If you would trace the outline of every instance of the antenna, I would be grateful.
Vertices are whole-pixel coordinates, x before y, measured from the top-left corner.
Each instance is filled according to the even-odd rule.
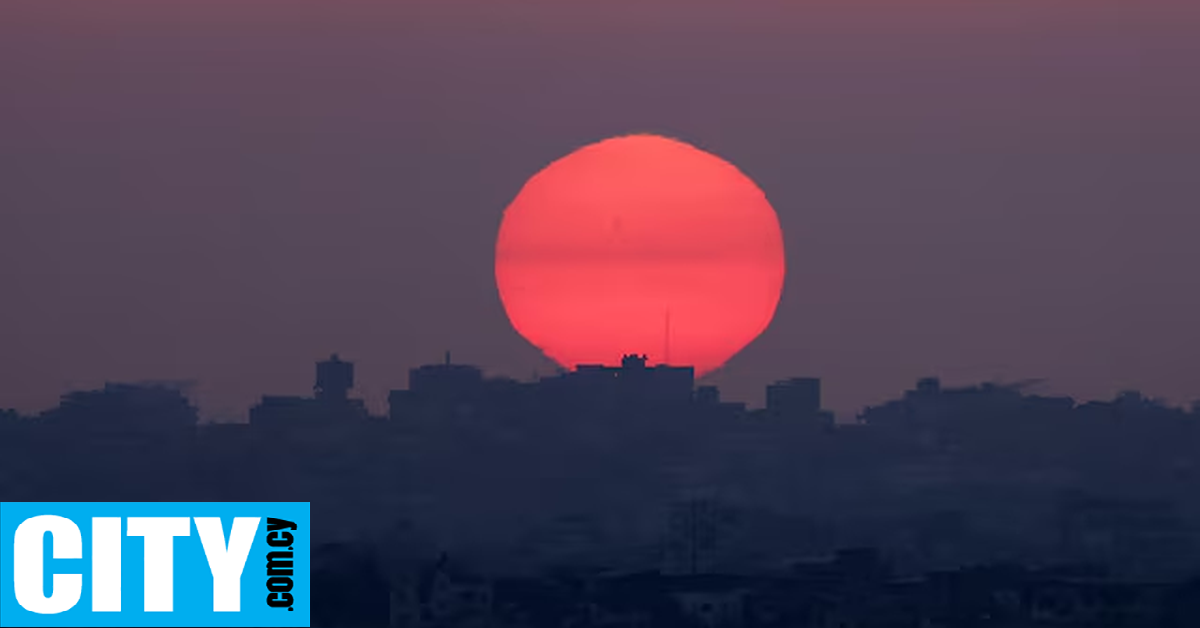
[[[670,309],[668,305],[665,314],[664,347],[664,365],[670,365]]]

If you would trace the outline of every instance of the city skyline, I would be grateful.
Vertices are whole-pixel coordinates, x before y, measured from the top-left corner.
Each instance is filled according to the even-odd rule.
[[[634,371],[667,373],[669,383],[673,373],[687,377],[667,387],[686,384],[689,402],[717,404],[734,415],[773,410],[779,403],[796,403],[809,408],[801,414],[812,417],[823,417],[835,425],[850,426],[859,425],[863,415],[914,393],[945,392],[1007,391],[1059,403],[1068,402],[1077,408],[1091,404],[1122,403],[1134,397],[1139,404],[1150,404],[1164,410],[1200,413],[1200,399],[1178,403],[1147,395],[1136,389],[1121,389],[1106,397],[1090,399],[1058,394],[1045,394],[1045,381],[1039,378],[999,381],[946,382],[935,376],[924,376],[909,382],[913,387],[899,389],[876,404],[866,404],[849,413],[841,413],[824,406],[823,379],[814,375],[793,375],[763,383],[760,387],[762,402],[754,403],[727,397],[720,387],[696,376],[694,367],[648,360],[646,355],[628,354],[608,363],[580,364],[570,369],[556,365],[551,371],[522,378],[493,373],[478,365],[452,361],[452,351],[445,351],[442,361],[425,363],[407,370],[404,387],[397,387],[398,381],[389,387],[383,404],[371,403],[361,395],[357,384],[355,363],[336,352],[316,361],[315,383],[308,387],[295,386],[287,392],[264,392],[238,416],[206,417],[190,394],[196,383],[184,380],[106,381],[99,385],[70,390],[63,393],[57,403],[82,395],[125,390],[158,390],[179,392],[197,411],[202,424],[252,423],[255,411],[270,403],[283,404],[283,418],[295,409],[287,405],[314,400],[349,402],[364,419],[408,421],[397,414],[397,396],[407,394],[416,387],[434,385],[448,374],[450,384],[461,384],[464,375],[469,386],[516,386],[542,390],[559,382],[574,380],[586,382],[600,372],[616,377]],[[49,406],[32,412],[0,407],[0,411],[17,411],[17,416],[35,417],[55,409]],[[447,390],[451,397],[463,391]]]
[[[1190,167],[1200,153],[1200,91],[1191,79],[1200,49],[1200,11],[1190,2],[990,3],[857,1],[808,5],[664,0],[647,9],[620,2],[566,8],[544,2],[480,3],[293,2],[286,13],[265,4],[212,2],[165,5],[117,0],[101,6],[11,2],[0,11],[4,188],[0,200],[0,406],[31,411],[51,405],[62,392],[112,380],[195,379],[197,401],[210,417],[242,411],[263,391],[301,391],[309,359],[337,350],[357,358],[367,399],[381,405],[389,383],[449,348],[466,360],[518,378],[551,365],[509,328],[494,288],[492,258],[502,211],[529,176],[563,153],[605,137],[644,130],[678,137],[739,164],[767,192],[785,230],[790,275],[773,326],[713,379],[730,397],[756,403],[761,383],[799,372],[823,376],[832,408],[848,413],[930,373],[954,382],[1045,377],[1052,392],[1099,399],[1129,387],[1182,404],[1198,395],[1194,357],[1200,347],[1196,194]]]
[[[1200,298],[1200,0],[108,0],[0,1],[0,505],[0,625],[304,625],[326,628],[1191,628],[1200,625]]]
[[[853,423],[836,423],[824,408],[820,379],[794,378],[767,386],[765,409],[725,402],[714,387],[696,387],[692,368],[649,366],[644,356],[627,355],[617,367],[586,366],[535,382],[487,379],[478,369],[446,360],[410,371],[407,387],[391,391],[387,416],[372,415],[354,395],[355,365],[334,355],[310,368],[311,393],[297,396],[263,395],[246,424],[204,424],[184,394],[171,388],[117,384],[65,396],[57,406],[30,418],[0,411],[0,489],[10,501],[185,498],[254,501],[265,491],[311,502],[314,539],[322,544],[352,541],[393,567],[414,567],[419,555],[446,551],[497,573],[586,566],[644,570],[664,560],[696,573],[696,553],[672,554],[659,536],[682,507],[701,499],[726,538],[702,563],[739,573],[765,573],[781,561],[857,547],[874,547],[899,560],[908,572],[985,563],[1090,564],[1129,576],[1185,577],[1195,572],[1197,503],[1194,491],[1200,408],[1169,408],[1132,393],[1103,402],[1031,394],[1027,382],[954,388],[927,377],[885,403],[865,409]],[[48,473],[43,463],[50,451],[77,463]]]

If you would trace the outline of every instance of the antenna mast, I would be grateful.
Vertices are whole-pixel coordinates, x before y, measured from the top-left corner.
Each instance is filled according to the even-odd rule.
[[[664,365],[670,365],[670,310],[668,306],[665,313],[664,345]]]

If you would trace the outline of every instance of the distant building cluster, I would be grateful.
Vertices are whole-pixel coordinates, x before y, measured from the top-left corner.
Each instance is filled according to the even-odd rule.
[[[448,352],[444,362],[411,369],[407,388],[390,392],[388,418],[397,424],[455,416],[494,417],[553,413],[592,414],[634,410],[678,413],[682,408],[737,417],[747,413],[746,404],[722,402],[718,388],[711,386],[696,387],[693,367],[648,365],[646,355],[624,355],[619,366],[587,365],[533,382],[520,382],[506,378],[487,378],[479,367],[452,363]],[[354,381],[353,365],[334,356],[317,364],[317,378],[313,397],[266,397],[250,411],[250,423],[257,426],[279,428],[329,422],[381,420],[370,416],[362,402],[348,397]],[[835,416],[821,407],[821,383],[817,378],[794,378],[767,386],[767,407],[757,414],[832,428]]]
[[[66,394],[58,406],[31,418],[0,411],[0,498],[6,501],[311,501],[315,536],[321,542],[369,540],[379,547],[410,536],[492,574],[591,567],[638,573],[648,598],[601,605],[603,585],[567,596],[575,613],[581,603],[597,605],[583,625],[662,625],[648,608],[722,608],[733,603],[740,625],[875,625],[827,623],[862,605],[814,601],[805,618],[826,623],[754,624],[771,613],[756,597],[780,584],[753,574],[774,573],[782,562],[850,547],[878,547],[897,574],[872,594],[895,600],[907,579],[968,564],[1029,564],[1019,593],[1021,622],[1037,613],[1031,586],[1066,587],[1061,581],[1030,575],[1037,564],[1099,564],[1126,581],[1182,581],[1200,570],[1200,413],[1155,402],[1131,391],[1100,403],[1028,394],[1027,382],[950,388],[929,377],[890,402],[866,408],[852,421],[837,421],[823,408],[820,379],[795,377],[767,385],[765,408],[726,402],[714,386],[697,386],[692,368],[648,364],[645,355],[625,355],[618,366],[587,366],[526,382],[486,376],[479,367],[454,363],[448,353],[442,362],[411,369],[406,388],[390,392],[388,414],[375,417],[354,394],[355,365],[335,355],[316,364],[311,396],[266,396],[250,410],[249,423],[204,424],[182,388],[167,383],[117,384]],[[469,594],[494,622],[524,587],[544,584],[491,582]],[[416,615],[440,612],[429,587],[398,588],[390,579],[383,597],[399,595]],[[922,613],[933,613],[931,581],[916,586]],[[691,589],[720,581],[720,599]],[[45,466],[48,456],[71,464]]]
[[[801,562],[775,572],[747,575],[713,573],[673,575],[652,571],[616,573],[591,571],[550,573],[526,577],[490,577],[465,569],[445,556],[427,563],[402,568],[379,561],[365,548],[333,546],[321,549],[314,584],[313,627],[347,626],[527,628],[531,627],[616,628],[956,628],[989,627],[1023,628],[1182,627],[1195,620],[1200,609],[1200,582],[1174,584],[1113,579],[1098,571],[1075,567],[1031,568],[1008,564],[985,565],[899,577],[878,552],[870,549],[842,550],[829,559]],[[335,589],[321,583],[340,583]],[[340,594],[349,588],[354,596]]]
[[[250,410],[250,423],[256,427],[281,429],[368,420],[369,415],[362,400],[349,398],[349,392],[354,386],[354,368],[352,363],[343,361],[335,354],[328,360],[317,363],[313,397],[264,396],[260,404]]]

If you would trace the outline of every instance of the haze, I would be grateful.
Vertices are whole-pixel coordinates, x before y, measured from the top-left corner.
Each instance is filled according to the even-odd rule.
[[[1200,396],[1198,380],[1200,165],[1200,8],[1181,1],[763,2],[316,2],[5,2],[0,15],[0,406],[36,411],[70,388],[150,378],[199,381],[193,395],[208,418],[240,418],[260,394],[302,393],[314,360],[335,351],[357,363],[362,392],[377,408],[413,365],[439,360],[443,354],[522,378],[552,366],[508,326],[492,281],[493,246],[502,211],[530,175],[576,147],[612,135],[644,131],[680,137],[735,163],[765,190],[784,225],[789,277],[773,326],[715,377],[727,396],[759,403],[763,383],[793,374],[823,377],[829,406],[844,413],[895,394],[923,374],[957,382],[1045,377],[1050,391],[1103,399],[1126,387],[1181,402]]]

